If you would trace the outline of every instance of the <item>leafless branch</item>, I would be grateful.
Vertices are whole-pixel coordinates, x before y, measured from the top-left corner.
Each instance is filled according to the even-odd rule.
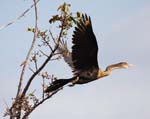
[[[42,51],[40,49],[40,51],[44,56],[48,57],[48,55]]]
[[[33,50],[37,35],[38,28],[37,23],[38,18],[37,11],[37,5],[36,7],[37,1],[35,0],[33,0],[34,4],[33,3],[32,8],[34,5],[35,11],[35,30],[33,40],[30,48],[27,54],[25,61],[26,62],[23,66],[20,78],[17,92],[16,99],[19,98],[19,93],[20,95],[22,83],[24,74],[26,69],[27,63],[29,59],[30,55],[32,51]],[[20,108],[18,114],[17,119],[20,119],[21,115],[21,108],[22,108],[20,103]],[[12,106],[11,110],[13,108]]]
[[[49,43],[49,42],[44,39],[43,38],[44,42],[45,44],[46,42],[46,44],[53,53],[53,49]]]
[[[50,35],[53,40],[53,41],[56,45],[56,40],[53,35],[50,29],[49,31]]]
[[[36,58],[34,61],[35,69],[37,70],[38,69],[37,60]],[[35,54],[35,56],[36,56],[36,55]]]
[[[1,30],[8,27],[9,26],[13,24],[19,20],[23,17],[33,8],[35,4],[32,4],[29,8],[24,11],[21,15],[12,21],[4,25],[0,26],[0,30]],[[37,4],[40,0],[37,0],[36,3]]]
[[[37,19],[38,21],[37,12],[37,6],[36,8],[37,1],[36,0],[32,0],[34,1],[34,5],[31,5],[35,7],[35,30],[33,40],[30,48],[28,52],[25,60],[26,62],[23,66],[20,78],[18,87],[17,96],[18,96],[21,90],[21,89],[23,78],[27,64],[28,61],[31,53],[34,47],[34,46],[36,39],[38,26],[37,25]],[[38,1],[39,1],[40,0],[38,0]]]
[[[35,73],[33,69],[30,67],[29,66],[29,70],[33,73]]]
[[[45,84],[45,79],[43,77],[42,88],[42,100],[43,100],[45,96],[44,96]]]

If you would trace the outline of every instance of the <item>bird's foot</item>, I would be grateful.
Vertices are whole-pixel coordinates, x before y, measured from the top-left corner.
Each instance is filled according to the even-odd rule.
[[[73,87],[77,82],[79,79],[79,77],[78,77],[70,83],[73,83],[68,85],[69,87]]]
[[[70,84],[67,86],[72,87],[76,84]]]

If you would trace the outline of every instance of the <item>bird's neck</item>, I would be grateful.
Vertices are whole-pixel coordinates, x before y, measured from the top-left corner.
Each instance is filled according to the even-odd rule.
[[[110,75],[111,71],[112,70],[107,70],[103,71],[99,69],[97,77],[98,78],[106,77],[106,76]]]
[[[98,73],[97,78],[101,78],[107,76],[111,74],[112,70],[119,69],[121,67],[117,64],[112,64],[114,65],[110,65],[105,69],[107,70],[103,71],[100,69],[99,69]]]

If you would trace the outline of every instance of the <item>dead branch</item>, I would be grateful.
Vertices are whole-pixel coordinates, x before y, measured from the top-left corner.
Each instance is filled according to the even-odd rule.
[[[4,25],[0,26],[0,30],[1,30],[8,27],[9,26],[13,24],[22,18],[33,8],[35,4],[32,4],[29,8],[24,11],[21,15],[12,21]],[[37,0],[36,3],[37,4],[40,0]]]

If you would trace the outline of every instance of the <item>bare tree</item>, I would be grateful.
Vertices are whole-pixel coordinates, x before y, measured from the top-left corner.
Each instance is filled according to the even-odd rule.
[[[59,89],[53,92],[44,94],[46,93],[44,91],[54,80],[58,80],[51,74],[51,75],[46,71],[42,71],[45,67],[50,61],[57,60],[63,55],[63,49],[66,48],[65,50],[66,52],[67,47],[65,39],[66,39],[68,30],[72,27],[76,20],[77,21],[80,17],[79,12],[73,16],[73,14],[69,11],[70,5],[65,3],[59,6],[58,9],[58,14],[53,16],[52,17],[49,21],[51,25],[57,25],[55,29],[58,29],[58,33],[57,37],[54,36],[50,28],[50,30],[41,31],[38,27],[38,11],[37,4],[39,0],[33,0],[34,4],[30,8],[34,7],[35,15],[35,24],[34,28],[28,28],[28,31],[33,32],[34,36],[33,37],[32,43],[25,59],[22,63],[21,65],[22,69],[20,76],[19,83],[17,88],[17,92],[15,98],[13,98],[11,106],[6,108],[6,110],[4,116],[8,116],[12,119],[27,119],[32,112],[39,106],[44,102],[49,99],[61,89]],[[30,92],[29,89],[32,85],[31,85],[33,82],[37,77],[42,79],[41,92],[41,96],[39,96],[35,95],[35,91]],[[28,79],[25,80],[26,72],[26,70],[30,70],[31,74]],[[19,18],[20,18],[31,9],[27,9]]]

